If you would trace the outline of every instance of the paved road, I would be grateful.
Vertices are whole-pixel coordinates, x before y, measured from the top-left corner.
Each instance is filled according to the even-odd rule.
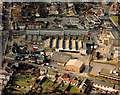
[[[2,31],[0,31],[0,68],[2,65]]]
[[[3,21],[4,27],[4,31],[1,33],[3,33],[2,36],[2,48],[1,51],[2,49],[2,54],[6,52],[5,51],[7,47],[8,40],[8,36],[9,26],[8,15],[6,16],[8,17],[4,17],[7,19]],[[4,57],[5,56],[2,56],[2,61]],[[8,12],[7,10],[6,13],[7,15],[8,13]],[[9,9],[9,8],[10,7],[6,8]]]

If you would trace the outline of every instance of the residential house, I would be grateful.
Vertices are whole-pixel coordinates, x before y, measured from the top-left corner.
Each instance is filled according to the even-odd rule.
[[[42,64],[44,61],[44,56],[42,55],[40,55],[37,60],[38,65],[39,64]]]
[[[64,73],[61,78],[62,79],[64,83],[69,84],[71,81],[73,77],[71,76],[69,75],[71,74],[68,74]]]
[[[71,83],[70,84],[74,86],[77,86],[79,84],[79,80],[78,79],[74,77],[71,81]]]
[[[37,21],[37,23],[28,23],[27,25],[27,29],[41,29],[42,28],[41,25],[41,23],[40,25]]]
[[[109,93],[110,95],[111,92],[117,92],[119,89],[120,88],[116,89],[117,88],[113,89],[113,84],[106,82],[94,80],[93,87],[101,92],[101,91],[105,90],[103,91],[107,92],[107,95]],[[114,93],[112,93],[112,94],[113,94]]]
[[[41,76],[39,76],[38,78],[41,82],[45,77],[45,75]]]
[[[86,94],[85,93],[89,94],[88,93],[92,90],[92,84],[90,80],[86,78],[86,80],[85,78],[79,87],[80,91],[80,93]]]
[[[20,30],[24,30],[25,28],[25,23],[18,23],[17,26],[18,26]]]
[[[42,69],[41,67],[40,71],[40,75],[44,75],[47,74],[47,69]]]
[[[63,81],[61,77],[59,77],[58,80],[57,80],[60,85]]]
[[[52,71],[48,71],[47,75],[48,79],[49,77],[53,82],[56,81],[57,77],[57,73]]]
[[[99,7],[95,7],[97,8],[93,8],[91,9],[92,13],[100,16],[104,16],[104,9],[103,9]]]
[[[114,2],[115,3],[111,6],[110,13],[112,15],[116,15],[118,11],[118,3]]]
[[[55,6],[51,6],[49,10],[49,15],[58,15],[59,12],[58,11],[56,7]]]
[[[111,29],[112,27],[111,23],[107,21],[105,21],[104,24],[106,27],[107,28]]]
[[[13,15],[13,18],[18,20],[19,17],[21,17],[21,7],[19,6],[14,6],[16,7],[11,7],[11,11]]]
[[[120,51],[117,49],[116,48],[113,56],[113,58],[118,59],[120,56]]]

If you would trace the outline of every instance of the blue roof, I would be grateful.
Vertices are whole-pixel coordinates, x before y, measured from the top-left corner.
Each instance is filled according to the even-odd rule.
[[[40,51],[35,51],[35,53],[39,53],[44,51],[42,50]]]
[[[115,11],[113,8],[111,11]]]

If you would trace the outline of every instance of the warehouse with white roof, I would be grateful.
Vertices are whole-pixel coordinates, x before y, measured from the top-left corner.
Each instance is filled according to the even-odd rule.
[[[83,62],[77,59],[70,59],[67,63],[65,67],[67,71],[68,70],[75,71],[75,72],[79,72],[79,73],[83,71],[85,68],[85,66]]]

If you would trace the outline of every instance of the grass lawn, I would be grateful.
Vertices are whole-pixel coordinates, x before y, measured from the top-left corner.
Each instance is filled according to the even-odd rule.
[[[10,46],[7,46],[5,53],[6,54],[8,54],[10,51]]]
[[[47,80],[42,81],[41,85],[43,86],[49,82],[49,79],[45,79]]]
[[[59,84],[57,83],[51,85],[55,88],[58,87]]]
[[[53,82],[50,80],[47,84],[47,86],[52,86]]]
[[[33,81],[32,81],[28,79],[20,79],[20,80],[15,81],[15,83],[21,87],[24,86],[29,86],[33,84]],[[28,80],[29,82],[30,83],[25,82]]]
[[[44,23],[40,23],[40,24],[42,28],[46,28],[46,24]]]
[[[118,23],[118,16],[111,16],[111,18],[116,22],[114,23]]]
[[[76,87],[71,87],[70,92],[71,93],[78,93],[78,91]]]
[[[16,76],[15,79],[16,79],[15,83],[21,87],[22,86],[26,86],[34,84],[33,83],[32,79],[31,81],[32,77],[20,76]],[[25,82],[28,81],[29,81],[29,83]]]
[[[51,80],[46,83],[47,87],[51,87],[54,88],[58,87],[59,84],[57,83],[54,84]]]
[[[17,89],[12,91],[12,89],[10,93],[13,95],[13,94],[17,95],[15,94],[19,95],[25,93],[23,92],[28,92],[30,90],[28,89],[24,88],[26,89],[20,88],[15,88]]]
[[[88,76],[91,77],[96,78],[96,76],[90,75],[88,72]]]
[[[19,91],[13,91],[9,93],[13,94],[21,94],[21,92]]]
[[[27,56],[27,54],[20,54],[20,56]]]
[[[69,86],[67,85],[62,85],[64,86],[60,85],[61,86],[57,89],[63,90],[67,90],[65,89]]]
[[[17,76],[14,78],[19,79],[32,79],[32,77],[27,77],[23,75],[24,76]]]

